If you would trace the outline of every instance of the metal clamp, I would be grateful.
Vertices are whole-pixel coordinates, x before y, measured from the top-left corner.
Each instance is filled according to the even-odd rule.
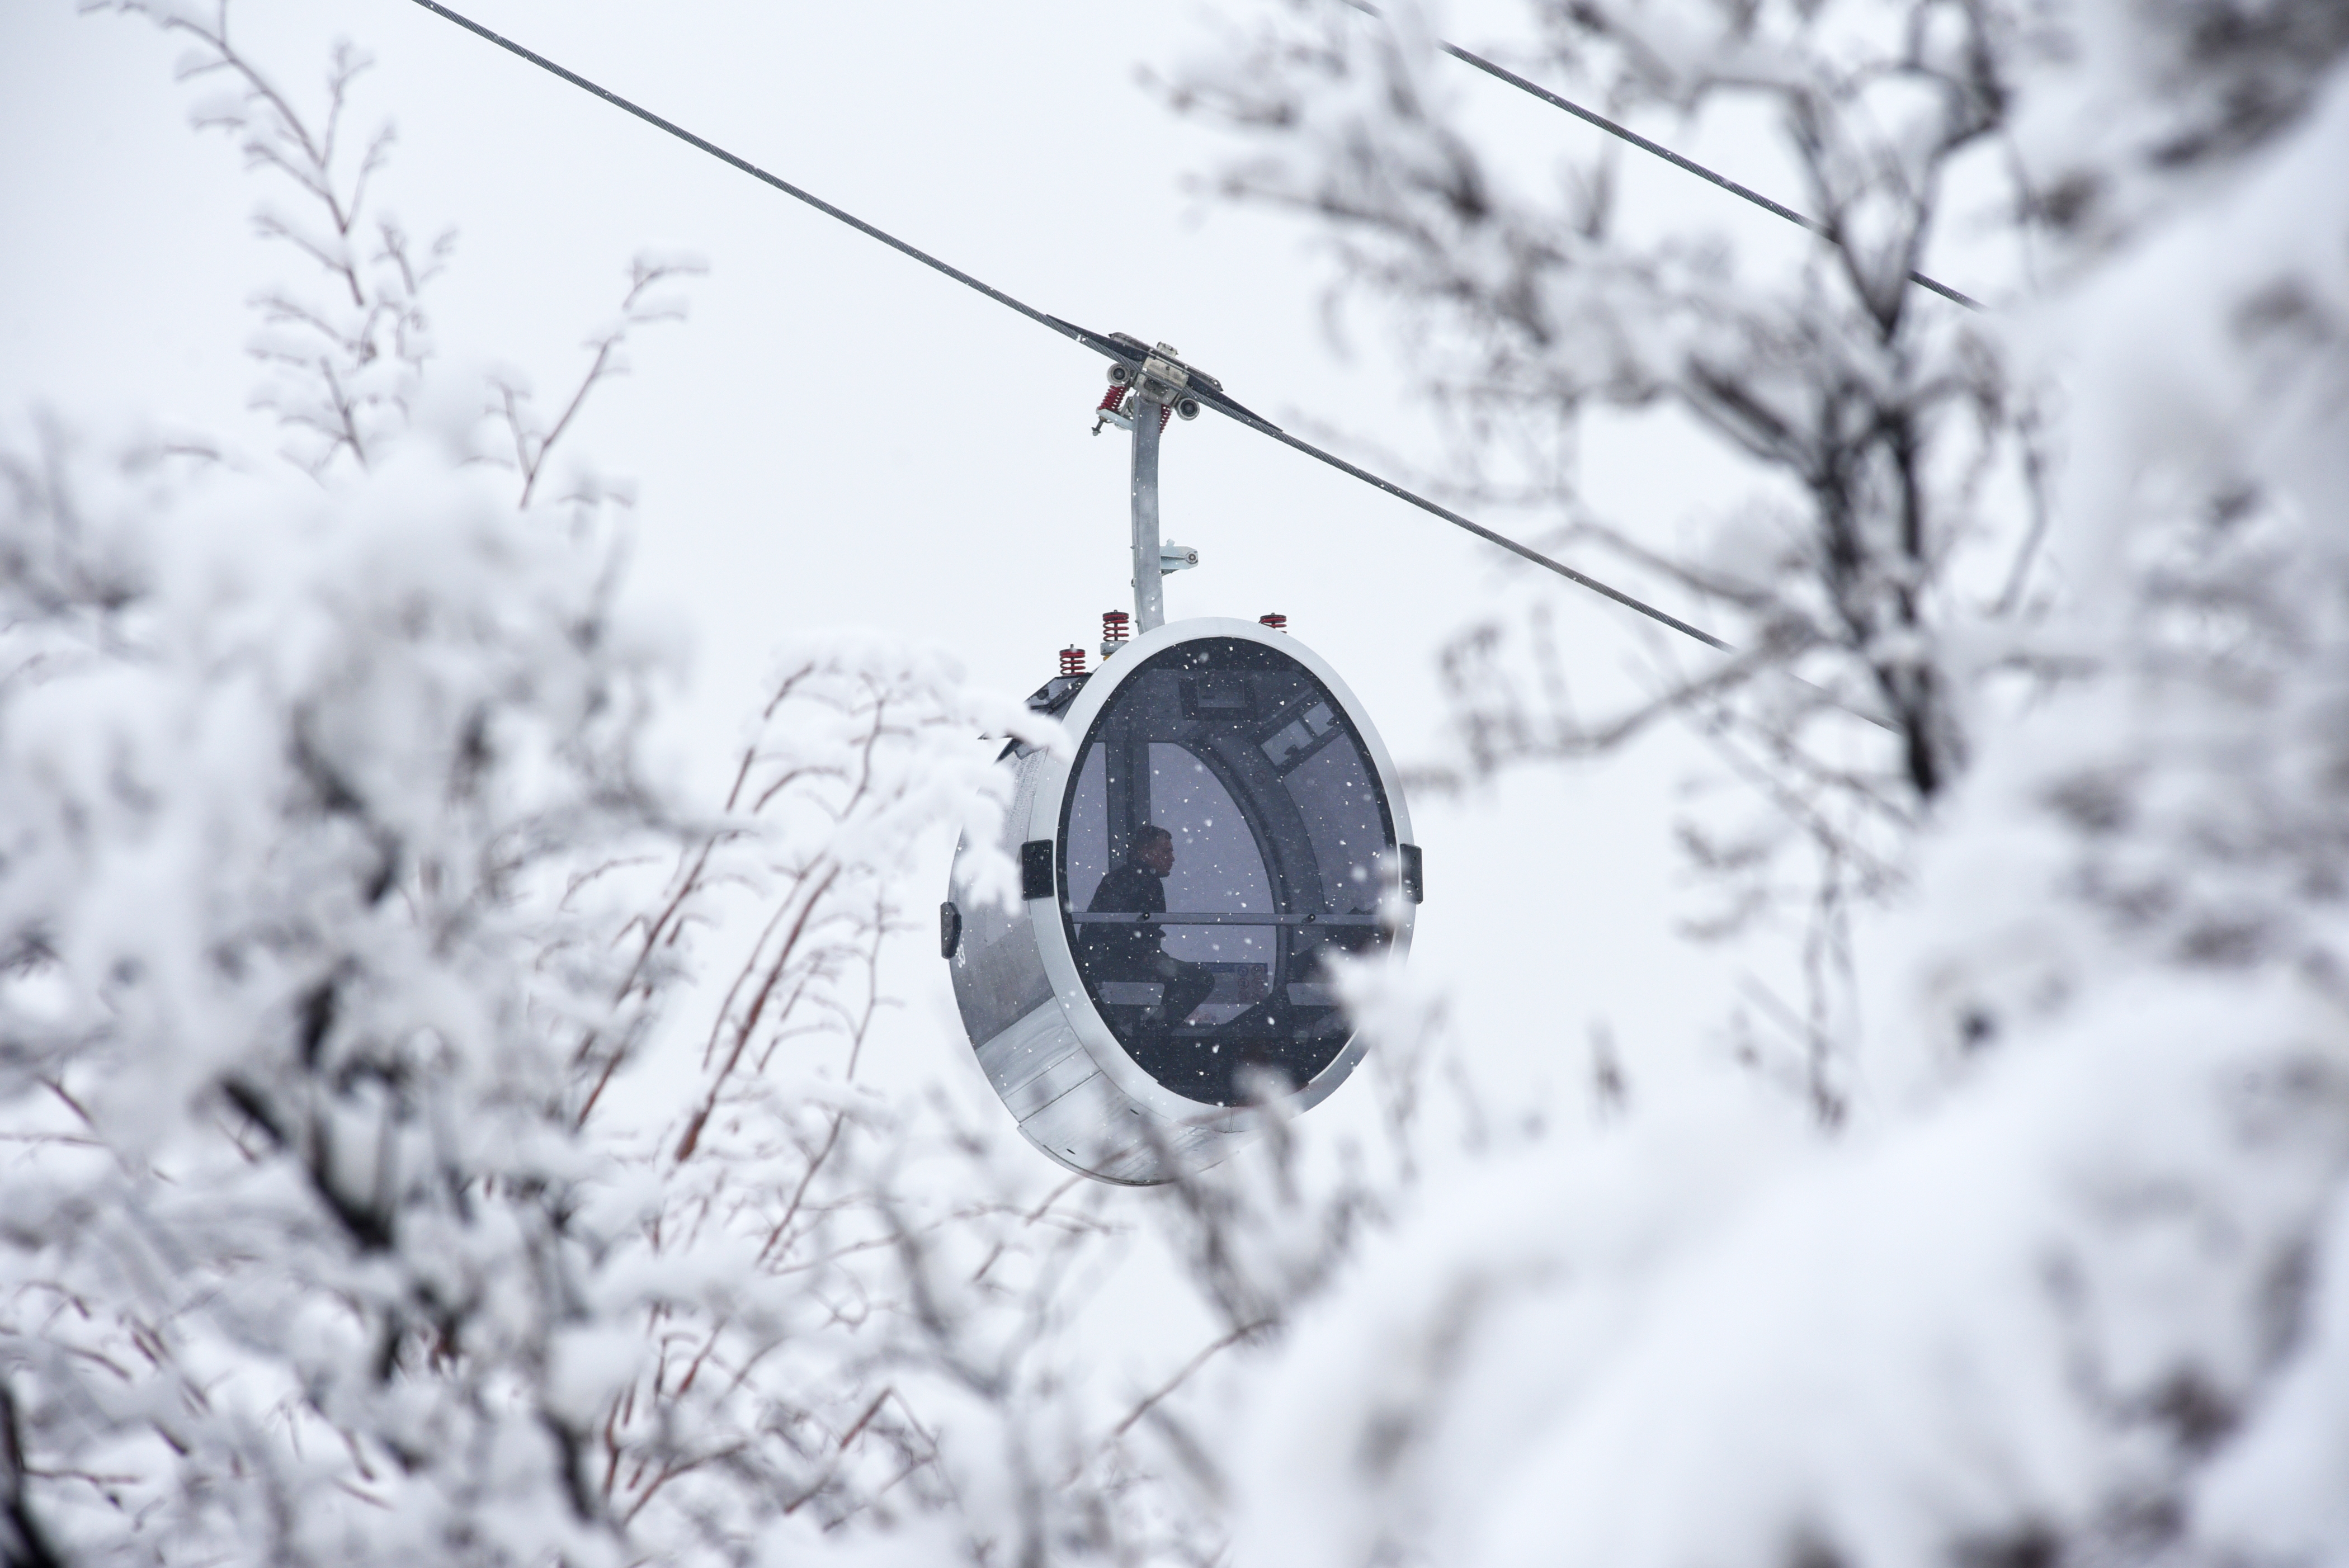
[[[1183,363],[1171,345],[1160,342],[1146,356],[1140,375],[1139,390],[1144,397],[1172,407],[1177,416],[1186,420],[1196,419],[1201,409],[1197,399],[1186,394],[1195,376],[1207,387],[1219,387],[1219,383]]]
[[[1177,351],[1170,345],[1162,342],[1156,345],[1145,357],[1140,377],[1140,389],[1155,402],[1173,402],[1179,389],[1189,386],[1189,370],[1177,356]]]

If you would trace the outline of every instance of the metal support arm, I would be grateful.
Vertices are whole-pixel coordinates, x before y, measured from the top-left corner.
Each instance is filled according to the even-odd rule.
[[[1160,553],[1159,485],[1162,405],[1149,397],[1146,387],[1137,387],[1129,401],[1133,435],[1131,480],[1133,582],[1136,635],[1146,633],[1164,624],[1163,576]]]

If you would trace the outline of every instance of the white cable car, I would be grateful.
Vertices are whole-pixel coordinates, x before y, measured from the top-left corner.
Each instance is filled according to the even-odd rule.
[[[1212,618],[1157,625],[1161,557],[1154,507],[1157,425],[1148,394],[1167,380],[1135,377],[1135,545],[1139,638],[1108,645],[1099,671],[1054,679],[1030,700],[1081,738],[1072,757],[1014,746],[1004,756],[1018,779],[1001,844],[1020,864],[1022,901],[1016,910],[962,897],[942,909],[942,939],[963,1021],[988,1078],[1032,1143],[1068,1169],[1104,1181],[1142,1185],[1217,1162],[1257,1128],[1256,1072],[1278,1075],[1300,1109],[1319,1103],[1353,1070],[1364,1050],[1337,1003],[1324,957],[1407,950],[1422,886],[1421,860],[1393,765],[1357,699],[1328,663],[1270,624]],[[1162,345],[1148,368],[1186,372]],[[957,851],[955,890],[973,845]]]

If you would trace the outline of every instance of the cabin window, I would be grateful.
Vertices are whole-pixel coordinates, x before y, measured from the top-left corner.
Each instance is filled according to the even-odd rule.
[[[1164,1087],[1202,1104],[1232,1104],[1246,1097],[1245,1068],[1265,1067],[1300,1085],[1333,1060],[1350,1037],[1323,960],[1332,953],[1371,953],[1388,943],[1378,910],[1398,872],[1391,812],[1358,731],[1340,702],[1307,668],[1278,649],[1238,638],[1201,638],[1164,648],[1123,679],[1086,735],[1061,815],[1061,910],[1089,996],[1125,1051]]]

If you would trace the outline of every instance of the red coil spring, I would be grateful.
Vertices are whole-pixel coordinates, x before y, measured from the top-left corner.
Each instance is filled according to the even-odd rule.
[[[1131,614],[1121,610],[1112,610],[1102,614],[1102,638],[1104,645],[1123,644],[1129,639]]]
[[[1106,416],[1122,412],[1131,388],[1121,386],[1112,386],[1104,395],[1096,410],[1097,416]],[[1174,412],[1173,404],[1160,404],[1159,408],[1159,428],[1163,433]]]
[[[1260,624],[1271,630],[1285,633],[1288,628],[1288,618],[1284,614],[1271,613],[1259,617]]]
[[[1086,651],[1079,646],[1068,646],[1060,651],[1060,672],[1062,676],[1074,676],[1085,674]]]

